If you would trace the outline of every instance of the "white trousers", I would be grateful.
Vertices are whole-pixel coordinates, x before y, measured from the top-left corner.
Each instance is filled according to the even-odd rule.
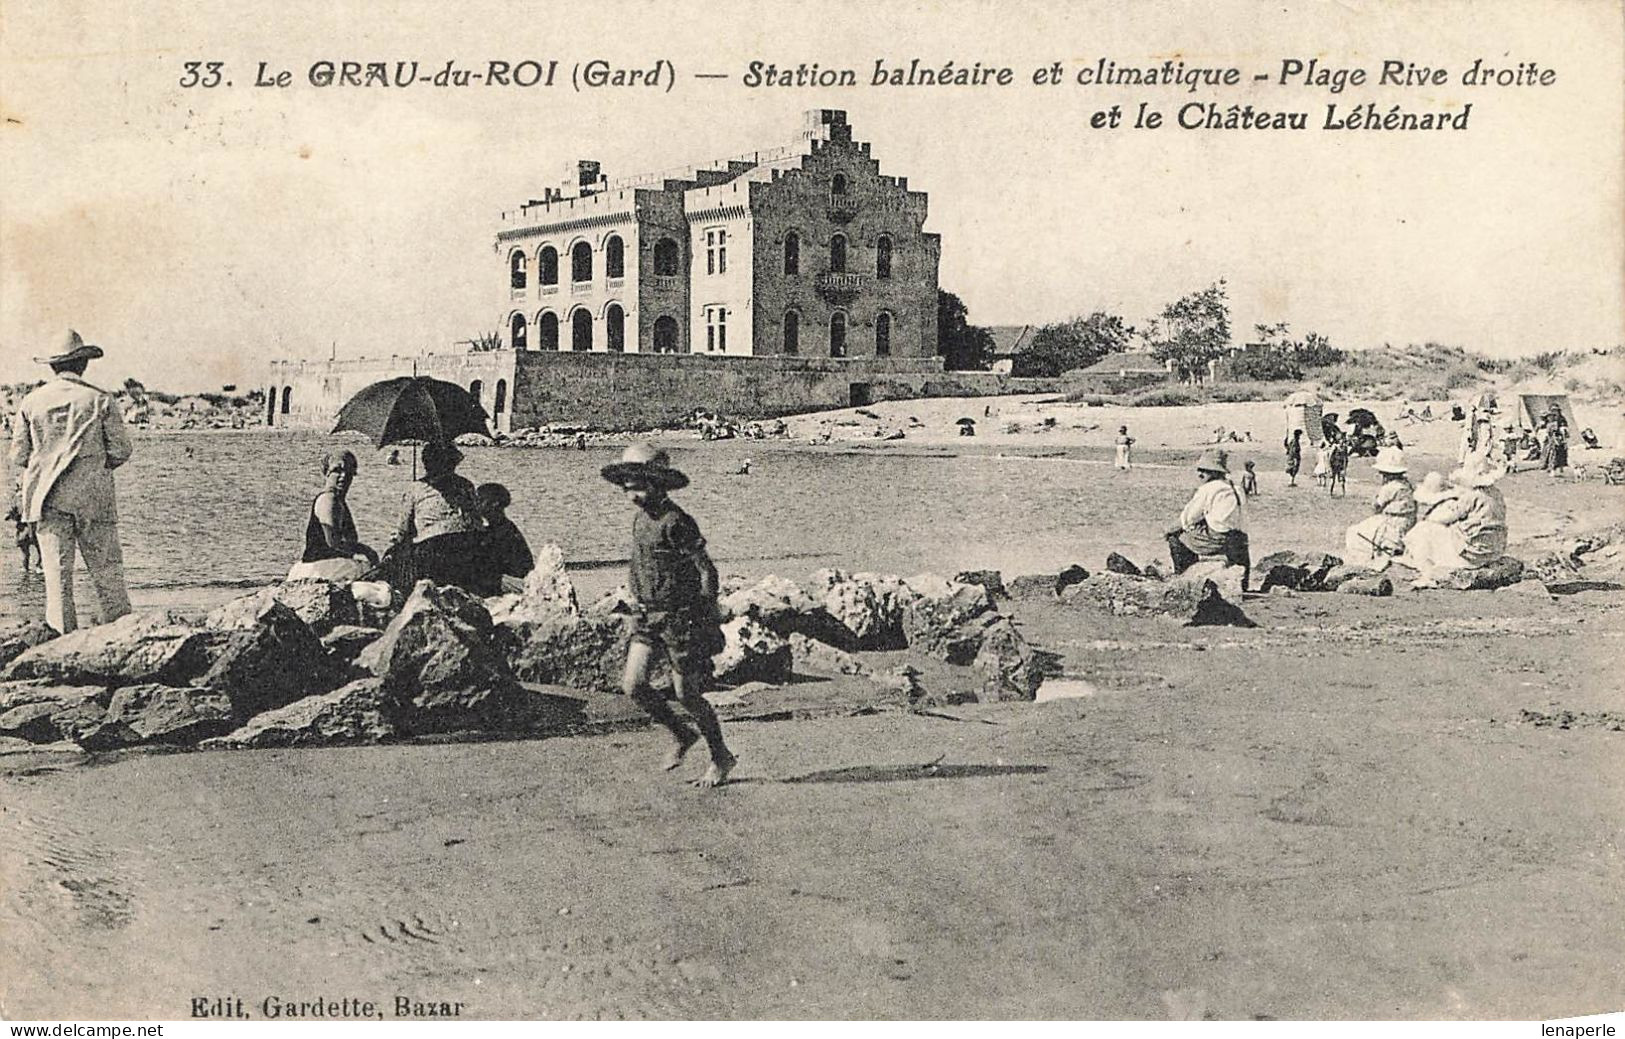
[[[131,611],[123,573],[123,561],[116,520],[85,519],[46,507],[36,528],[46,589],[46,622],[63,635],[78,627],[73,585],[76,552],[82,552],[98,601],[100,623],[107,623]]]

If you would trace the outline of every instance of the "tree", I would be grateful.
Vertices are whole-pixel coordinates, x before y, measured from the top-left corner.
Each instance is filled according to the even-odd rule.
[[[939,289],[937,303],[938,353],[944,360],[945,368],[949,370],[986,370],[990,365],[993,346],[992,335],[984,328],[969,324],[967,307],[955,294]]]
[[[1157,331],[1152,342],[1152,354],[1156,359],[1171,363],[1183,381],[1202,382],[1210,362],[1224,355],[1230,343],[1229,312],[1225,280],[1221,279],[1207,288],[1190,294],[1165,307],[1153,326]]]
[[[469,347],[469,352],[492,352],[502,348],[502,341],[499,333],[493,331],[482,333],[471,339],[464,341]]]
[[[1043,326],[1034,335],[1033,343],[1026,356],[1028,374],[1053,376],[1072,369],[1087,367],[1111,354],[1125,351],[1135,330],[1117,316],[1096,310],[1087,317],[1075,317],[1067,321]]]

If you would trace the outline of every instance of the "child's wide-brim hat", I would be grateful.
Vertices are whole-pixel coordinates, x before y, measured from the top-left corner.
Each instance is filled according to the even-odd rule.
[[[640,482],[667,490],[681,489],[689,484],[688,476],[671,467],[667,452],[648,444],[641,443],[631,445],[624,450],[620,461],[603,467],[601,473],[606,480],[622,487],[629,482]]]
[[[1387,474],[1405,474],[1408,470],[1405,462],[1399,451],[1390,448],[1382,450],[1372,465],[1376,472]]]
[[[1227,451],[1215,449],[1204,450],[1194,466],[1199,472],[1213,472],[1223,475],[1229,475]]]

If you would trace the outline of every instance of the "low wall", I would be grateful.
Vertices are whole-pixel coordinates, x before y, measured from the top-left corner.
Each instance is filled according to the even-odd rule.
[[[329,428],[344,401],[369,382],[415,372],[468,386],[476,379],[482,382],[481,400],[499,431],[553,424],[616,430],[669,427],[683,423],[697,407],[741,419],[756,419],[925,396],[974,396],[1058,391],[1059,380],[1024,378],[985,372],[946,372],[937,358],[868,358],[852,359],[497,351],[492,353],[273,363],[267,386],[291,390],[291,408],[277,414],[275,424],[298,428]],[[500,381],[504,389],[503,408],[496,409],[495,391]]]

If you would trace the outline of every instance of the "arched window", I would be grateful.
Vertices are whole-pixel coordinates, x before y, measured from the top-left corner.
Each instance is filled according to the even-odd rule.
[[[843,195],[847,193],[847,180],[844,174],[838,173],[833,176],[831,189],[833,194],[838,195]]]
[[[557,315],[550,311],[542,311],[536,319],[536,349],[546,351],[557,351],[559,347],[559,320]]]
[[[510,327],[510,345],[513,350],[519,351],[527,349],[527,324],[525,316],[521,313],[516,313],[511,316]]]
[[[890,278],[892,274],[892,264],[893,248],[892,241],[889,236],[882,235],[876,242],[876,277],[882,279]]]
[[[843,312],[836,312],[832,317],[830,323],[830,357],[840,358],[846,356],[846,343],[847,317]]]
[[[877,315],[875,323],[875,356],[890,356],[891,349],[892,316],[886,312],[882,312]]]
[[[653,330],[654,353],[679,353],[679,327],[677,321],[672,317],[668,315],[659,317],[655,322]]]
[[[796,310],[789,310],[784,313],[783,324],[783,354],[792,355],[799,352],[799,337],[800,315]]]
[[[523,251],[514,250],[510,258],[510,287],[514,290],[522,290],[526,288],[526,258]]]
[[[680,272],[680,249],[678,243],[670,238],[662,238],[655,245],[653,254],[654,274],[658,276],[677,276]]]
[[[799,275],[799,235],[793,231],[786,236],[784,244],[784,274],[789,275]]]
[[[469,393],[477,403],[483,404],[481,398],[483,387],[482,380],[478,379],[473,379],[469,384],[468,389]]]
[[[499,379],[495,385],[493,409],[492,415],[499,415],[505,411],[507,403],[507,385],[505,379]]]
[[[830,271],[836,273],[842,273],[846,272],[847,252],[847,241],[844,235],[836,234],[830,240]]]
[[[611,352],[621,353],[625,351],[624,329],[625,321],[624,310],[619,304],[611,303],[605,313],[606,329],[606,339],[607,349]]]
[[[547,245],[540,250],[537,261],[538,271],[538,284],[544,286],[557,286],[559,279],[559,273],[558,252],[552,245]]]
[[[269,394],[266,421],[266,426],[273,426],[275,422],[275,418],[277,407],[277,387],[271,386]]]
[[[621,278],[625,277],[624,260],[624,242],[618,235],[612,235],[605,244],[605,272],[607,278]]]
[[[571,250],[572,282],[589,282],[593,279],[592,266],[592,250],[589,243],[582,241],[573,246]]]
[[[285,386],[282,391],[281,413],[285,416],[290,413],[291,401],[291,386]]]
[[[586,308],[580,308],[572,316],[572,351],[585,352],[592,350],[592,338],[593,334],[591,313]]]

